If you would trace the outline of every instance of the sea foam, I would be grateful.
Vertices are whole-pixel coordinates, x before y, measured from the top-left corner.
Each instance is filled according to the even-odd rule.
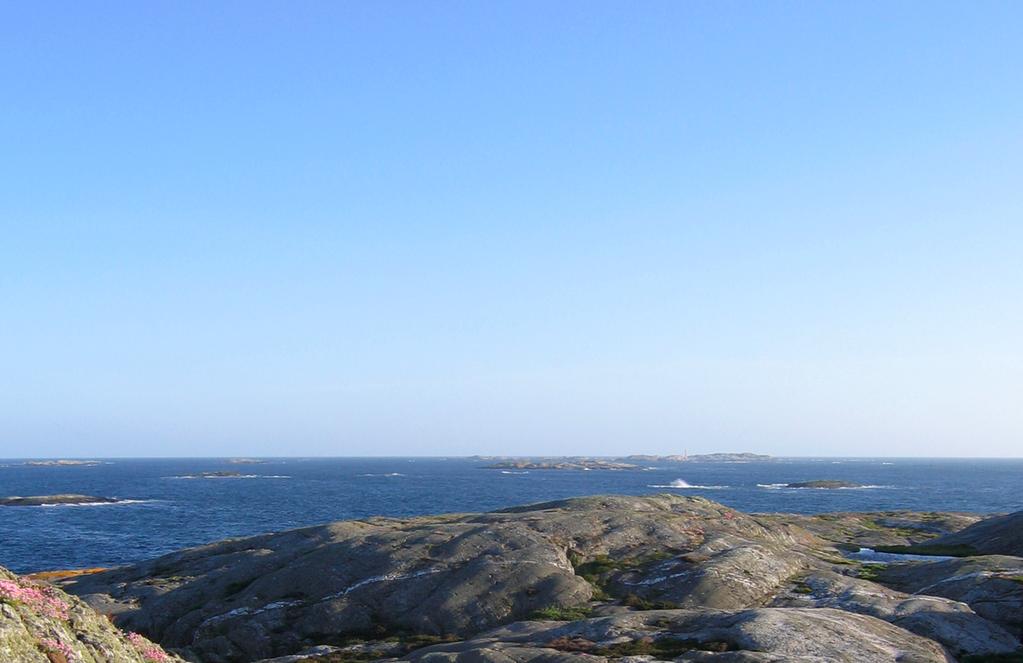
[[[677,479],[667,484],[662,484],[648,485],[648,487],[653,488],[687,489],[708,489],[712,490],[719,489],[726,489],[730,486],[718,485],[694,485],[689,483],[682,479]]]

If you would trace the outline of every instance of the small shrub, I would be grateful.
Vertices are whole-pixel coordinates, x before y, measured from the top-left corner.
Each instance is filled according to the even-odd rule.
[[[808,584],[802,581],[798,581],[793,584],[792,592],[799,594],[812,594],[813,590]]]
[[[578,637],[561,636],[552,640],[545,645],[547,647],[564,652],[589,652],[594,648],[595,644],[591,641],[584,638]]]
[[[628,594],[622,601],[623,605],[639,610],[650,610],[677,609],[679,605],[673,602],[661,600],[650,600],[639,596],[635,594]]]
[[[603,575],[612,571],[623,568],[623,563],[614,561],[606,555],[600,555],[587,562],[582,563],[575,567],[575,573],[588,581],[595,584],[600,581]]]
[[[873,581],[877,580],[886,566],[882,564],[877,564],[867,563],[860,566],[858,570],[857,577],[861,579]]]
[[[532,613],[528,618],[535,620],[566,621],[575,621],[588,618],[592,614],[592,610],[589,606],[562,607],[551,605],[538,610]]]

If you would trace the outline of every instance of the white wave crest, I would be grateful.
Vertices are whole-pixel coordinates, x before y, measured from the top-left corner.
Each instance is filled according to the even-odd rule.
[[[200,475],[185,475],[166,477],[166,479],[183,480],[227,480],[250,479],[291,479],[292,477],[288,475],[265,475],[247,474],[245,475],[232,475],[228,476],[220,475],[210,475],[206,476]]]
[[[51,504],[39,504],[41,508],[85,507],[116,506],[134,504],[142,504],[159,502],[161,500],[146,500],[124,499],[120,499],[113,502],[94,502]]]
[[[648,487],[653,488],[687,489],[709,489],[713,490],[718,489],[726,489],[730,486],[718,485],[694,485],[689,483],[682,479],[677,479],[667,484],[662,484],[648,485]]]

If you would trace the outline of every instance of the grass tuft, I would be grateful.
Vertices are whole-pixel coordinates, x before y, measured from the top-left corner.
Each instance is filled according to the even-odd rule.
[[[586,619],[592,614],[592,608],[585,606],[563,607],[551,605],[535,611],[527,619],[538,620],[563,621],[574,621]]]
[[[879,578],[882,572],[885,568],[885,564],[869,563],[864,563],[858,568],[857,577],[860,579],[875,581]]]

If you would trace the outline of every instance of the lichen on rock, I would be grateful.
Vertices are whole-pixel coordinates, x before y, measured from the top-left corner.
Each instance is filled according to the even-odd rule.
[[[181,660],[140,635],[124,634],[105,617],[98,614],[82,601],[50,585],[20,577],[0,567],[0,660],[4,663],[170,663]]]

